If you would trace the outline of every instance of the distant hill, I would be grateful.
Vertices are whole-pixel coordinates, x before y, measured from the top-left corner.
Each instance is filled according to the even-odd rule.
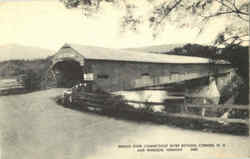
[[[21,75],[26,75],[25,85],[26,89],[31,90],[39,90],[41,87],[42,82],[48,69],[49,68],[51,55],[53,55],[55,51],[35,47],[25,46],[14,44],[7,44],[9,45],[4,45],[0,46],[0,81],[1,79],[12,78],[16,78]]]
[[[163,45],[157,45],[144,47],[134,48],[127,48],[123,50],[128,50],[139,51],[153,53],[166,53],[175,52],[173,51],[177,48],[180,48],[186,45],[184,44],[167,44]]]
[[[158,45],[145,47],[135,48],[128,48],[124,50],[130,50],[146,52],[153,53],[176,55],[191,56],[201,57],[210,58],[222,59],[219,54],[221,51],[222,50],[218,48],[213,46],[206,46],[198,44],[168,44],[164,45]]]
[[[3,78],[7,78],[16,76],[22,74],[27,73],[28,70],[32,70],[34,72],[38,72],[47,68],[49,64],[49,60],[50,56],[48,55],[53,55],[55,51],[40,48],[36,47],[24,46],[16,44],[7,44],[9,45],[4,45],[0,46],[0,79]]]
[[[0,63],[1,61],[14,60],[31,60],[36,59],[45,58],[49,56],[54,54],[55,52],[56,51],[46,49],[42,49],[42,48],[26,46],[15,44],[8,44],[6,45],[0,45]]]

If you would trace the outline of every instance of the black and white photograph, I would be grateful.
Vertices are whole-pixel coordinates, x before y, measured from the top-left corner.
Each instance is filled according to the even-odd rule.
[[[0,159],[110,159],[114,158],[125,159],[164,159],[168,158],[177,159],[250,159],[249,115],[249,0],[0,0]]]

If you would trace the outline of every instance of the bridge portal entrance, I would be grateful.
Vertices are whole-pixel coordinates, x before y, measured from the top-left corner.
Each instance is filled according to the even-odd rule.
[[[74,60],[62,60],[64,61],[60,61],[54,64],[52,68],[49,70],[48,79],[48,83],[50,83],[51,87],[66,88],[70,88],[77,84],[78,84],[83,81],[83,69],[79,62]]]

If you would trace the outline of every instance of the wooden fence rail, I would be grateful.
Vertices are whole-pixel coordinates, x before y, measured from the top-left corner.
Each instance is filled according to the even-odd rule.
[[[237,109],[248,110],[250,109],[248,105],[206,105],[200,104],[202,105],[196,105],[186,104],[185,107],[190,107],[205,108],[222,108]]]
[[[25,90],[24,82],[21,80],[19,80],[15,78],[10,78],[12,79],[4,79],[0,80],[0,95],[12,94],[13,93],[21,92]]]

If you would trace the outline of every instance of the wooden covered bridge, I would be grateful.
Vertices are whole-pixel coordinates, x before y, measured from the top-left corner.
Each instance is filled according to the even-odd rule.
[[[230,79],[233,71],[233,69],[228,61],[218,62],[214,60],[206,58],[182,56],[175,55],[157,54],[137,51],[117,49],[112,49],[72,44],[65,44],[54,56],[48,74],[47,83],[48,87],[71,87],[78,83],[86,81],[93,81],[102,89],[109,92],[137,90],[144,89],[165,89],[169,88],[169,93],[174,92],[182,94],[188,91],[189,96],[190,95],[196,96],[196,98],[210,96],[210,98],[214,98],[217,104],[220,96],[220,92],[218,89],[218,85],[222,85],[225,83],[216,79],[223,78]],[[220,89],[223,86],[219,86]]]
[[[224,87],[230,85],[235,72],[230,63],[225,61],[218,61],[206,58],[174,55],[158,54],[138,51],[117,49],[113,49],[73,44],[66,44],[52,57],[52,63],[49,69],[47,77],[47,87],[62,87],[69,88],[80,83],[93,83],[103,90],[109,92],[122,95],[127,99],[135,101],[157,103],[161,102],[166,99],[178,99],[183,98],[188,99],[189,104],[186,104],[185,107],[193,108],[197,107],[202,108],[210,108],[212,104],[219,104],[220,98],[223,93]],[[203,116],[188,115],[189,118],[200,119],[204,119],[212,121],[221,120],[216,118],[205,118],[203,113]],[[176,117],[188,117],[182,114],[171,114]],[[237,109],[248,110],[248,108],[236,105]],[[233,109],[235,106],[222,106],[226,109]],[[234,122],[242,122],[239,119]],[[247,122],[244,119],[243,123]]]

